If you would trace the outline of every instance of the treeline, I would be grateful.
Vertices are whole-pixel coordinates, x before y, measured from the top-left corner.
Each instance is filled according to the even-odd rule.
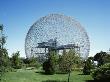
[[[20,56],[20,52],[18,51],[12,54],[12,55],[10,58],[7,50],[6,46],[5,48],[6,41],[6,37],[4,33],[3,35],[3,25],[0,25],[0,80],[2,76],[5,72],[12,71],[16,71],[16,69],[26,68],[29,67],[33,67],[38,68],[40,65],[40,63],[38,63],[37,58],[31,57],[33,58],[21,58]]]
[[[110,79],[110,53],[104,52],[102,51],[98,53],[93,57],[89,57],[85,62],[84,68],[83,69],[83,73],[87,75],[90,74],[91,74],[95,81],[96,80],[104,80],[109,81]]]

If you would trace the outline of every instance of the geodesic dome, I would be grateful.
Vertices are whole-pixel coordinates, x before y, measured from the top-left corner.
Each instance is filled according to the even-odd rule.
[[[90,44],[88,36],[85,30],[81,25],[81,24],[71,17],[60,14],[50,14],[48,15],[43,17],[36,21],[30,28],[27,34],[25,41],[25,51],[26,55],[28,58],[33,56],[42,55],[46,55],[41,53],[41,52],[45,51],[45,50],[43,50],[44,46],[47,48],[48,44],[49,46],[51,42],[57,41],[57,47],[58,45],[57,49],[62,48],[64,48],[68,46],[68,45],[72,45],[76,46],[76,45],[80,48],[79,52],[81,57],[83,58],[87,58],[89,54],[90,46]],[[46,50],[46,51],[48,52],[48,50]]]

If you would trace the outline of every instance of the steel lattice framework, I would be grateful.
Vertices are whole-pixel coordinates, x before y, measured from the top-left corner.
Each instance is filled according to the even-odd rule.
[[[25,42],[25,51],[26,55],[28,58],[34,56],[39,55],[43,55],[40,53],[44,51],[43,50],[44,46],[45,48],[50,47],[45,45],[47,45],[53,41],[53,42],[55,41],[57,42],[56,49],[61,49],[62,47],[62,49],[66,47],[67,48],[70,44],[70,46],[74,46],[73,45],[80,48],[80,53],[81,57],[86,58],[88,57],[90,48],[90,44],[88,36],[85,30],[81,25],[81,24],[71,17],[60,14],[50,14],[46,16],[41,18],[32,25],[29,30],[26,37]],[[46,52],[49,52],[47,51],[49,50],[45,49]]]

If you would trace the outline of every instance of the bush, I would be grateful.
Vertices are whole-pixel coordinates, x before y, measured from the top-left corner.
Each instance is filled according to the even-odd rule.
[[[95,80],[110,80],[110,63],[107,63],[105,64],[94,70],[93,69],[92,76]]]

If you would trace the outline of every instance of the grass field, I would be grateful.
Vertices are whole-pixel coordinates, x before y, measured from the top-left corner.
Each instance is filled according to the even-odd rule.
[[[4,75],[1,82],[57,82],[62,81],[60,82],[67,81],[67,76],[69,75],[65,74],[59,74],[49,75],[45,75],[40,73],[36,70],[24,70],[20,69],[22,70],[17,70],[17,72],[9,72],[5,74]],[[74,71],[71,73],[70,82],[85,82],[87,80],[92,80],[92,77],[89,75],[82,75],[82,73],[80,72]],[[50,81],[47,81],[48,80]]]

